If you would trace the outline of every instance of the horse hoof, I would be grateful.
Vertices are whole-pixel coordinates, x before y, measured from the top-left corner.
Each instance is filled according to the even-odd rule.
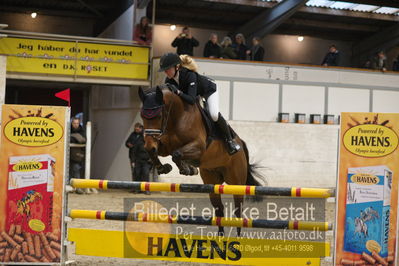
[[[169,164],[165,164],[157,168],[158,172],[158,174],[165,174],[169,173],[172,169],[172,166]]]
[[[178,172],[182,175],[184,175],[189,176],[190,174],[190,173],[189,169],[182,169]]]
[[[172,169],[172,166],[171,165],[167,163],[168,164],[164,164],[165,174],[169,173]]]
[[[198,173],[199,173],[197,168],[195,167],[190,167],[191,171],[190,170],[190,175],[198,175]]]

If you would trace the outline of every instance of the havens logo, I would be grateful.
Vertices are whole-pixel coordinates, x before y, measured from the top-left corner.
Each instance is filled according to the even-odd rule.
[[[371,185],[378,184],[380,180],[377,176],[369,174],[364,173],[366,174],[359,173],[352,176],[351,177],[351,181],[360,185]]]
[[[382,157],[390,154],[395,151],[398,145],[399,140],[397,134],[390,128],[381,125],[369,124],[364,124],[362,125],[355,126],[346,131],[343,137],[343,143],[346,149],[353,154],[365,157]]]
[[[40,162],[35,161],[32,161],[28,162],[20,162],[16,164],[12,167],[13,171],[20,172],[30,171],[39,170],[43,167],[43,164]]]
[[[22,117],[13,120],[7,123],[4,128],[4,134],[7,139],[16,144],[24,146],[34,147],[43,146],[47,146],[53,144],[57,142],[62,138],[63,134],[63,129],[61,125],[54,121],[50,119],[41,117]]]

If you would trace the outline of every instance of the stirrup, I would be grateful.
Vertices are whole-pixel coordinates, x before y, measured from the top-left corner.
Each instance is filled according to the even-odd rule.
[[[240,145],[235,142],[234,140],[231,140],[227,141],[227,146],[229,155],[232,155],[236,153],[241,149]]]

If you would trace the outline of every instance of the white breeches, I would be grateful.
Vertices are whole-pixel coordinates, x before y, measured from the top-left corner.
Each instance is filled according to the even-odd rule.
[[[208,110],[213,121],[215,122],[218,120],[219,114],[219,99],[218,92],[216,89],[216,92],[215,92],[209,96],[207,100]]]

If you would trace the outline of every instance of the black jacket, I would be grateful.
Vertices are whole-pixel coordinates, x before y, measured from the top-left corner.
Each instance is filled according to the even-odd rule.
[[[79,144],[85,144],[86,142],[86,137],[85,132],[82,126],[80,124],[79,127],[76,129],[71,126],[70,143]],[[85,153],[85,149],[82,147],[70,147],[70,161],[74,162],[75,163],[81,163],[84,161]]]
[[[134,149],[135,145],[140,141],[140,137],[142,137],[142,134],[136,133],[137,132],[132,132],[129,136],[125,143],[125,145],[128,149],[129,147],[129,158],[133,163],[135,159]],[[133,145],[134,146],[130,148],[128,145],[129,143]]]
[[[191,39],[187,38],[178,38],[176,37],[172,43],[172,47],[177,47],[177,54],[181,55],[184,54],[185,54],[193,56],[193,48],[199,46],[199,42],[193,37]]]
[[[394,60],[392,70],[395,71],[399,71],[399,59],[395,59],[397,60]]]
[[[210,79],[205,76],[201,75],[186,68],[183,67],[179,69],[179,84],[173,79],[166,78],[165,83],[175,85],[182,93],[180,96],[183,100],[190,104],[194,104],[198,95],[202,96],[206,99],[212,94],[216,91],[216,85],[213,80]]]
[[[251,52],[250,57],[252,61],[263,61],[264,59],[264,48],[262,46],[258,45],[251,47]]]
[[[246,52],[248,49],[248,47],[244,44],[239,44],[241,45],[235,44],[233,46],[234,50],[235,54],[236,52],[237,58],[235,59],[246,60],[246,56],[247,56]]]
[[[203,56],[206,57],[210,57],[212,56],[216,58],[220,58],[221,56],[221,48],[219,44],[215,43],[215,44],[210,41],[208,41],[205,46]]]
[[[144,145],[145,143],[143,134],[138,134],[138,137],[132,149],[133,150],[134,158],[135,162],[148,162],[150,159],[150,157],[147,151],[145,150]]]
[[[340,53],[337,51],[333,53],[332,52],[328,52],[324,58],[322,64],[322,65],[327,64],[327,66],[339,66]]]

